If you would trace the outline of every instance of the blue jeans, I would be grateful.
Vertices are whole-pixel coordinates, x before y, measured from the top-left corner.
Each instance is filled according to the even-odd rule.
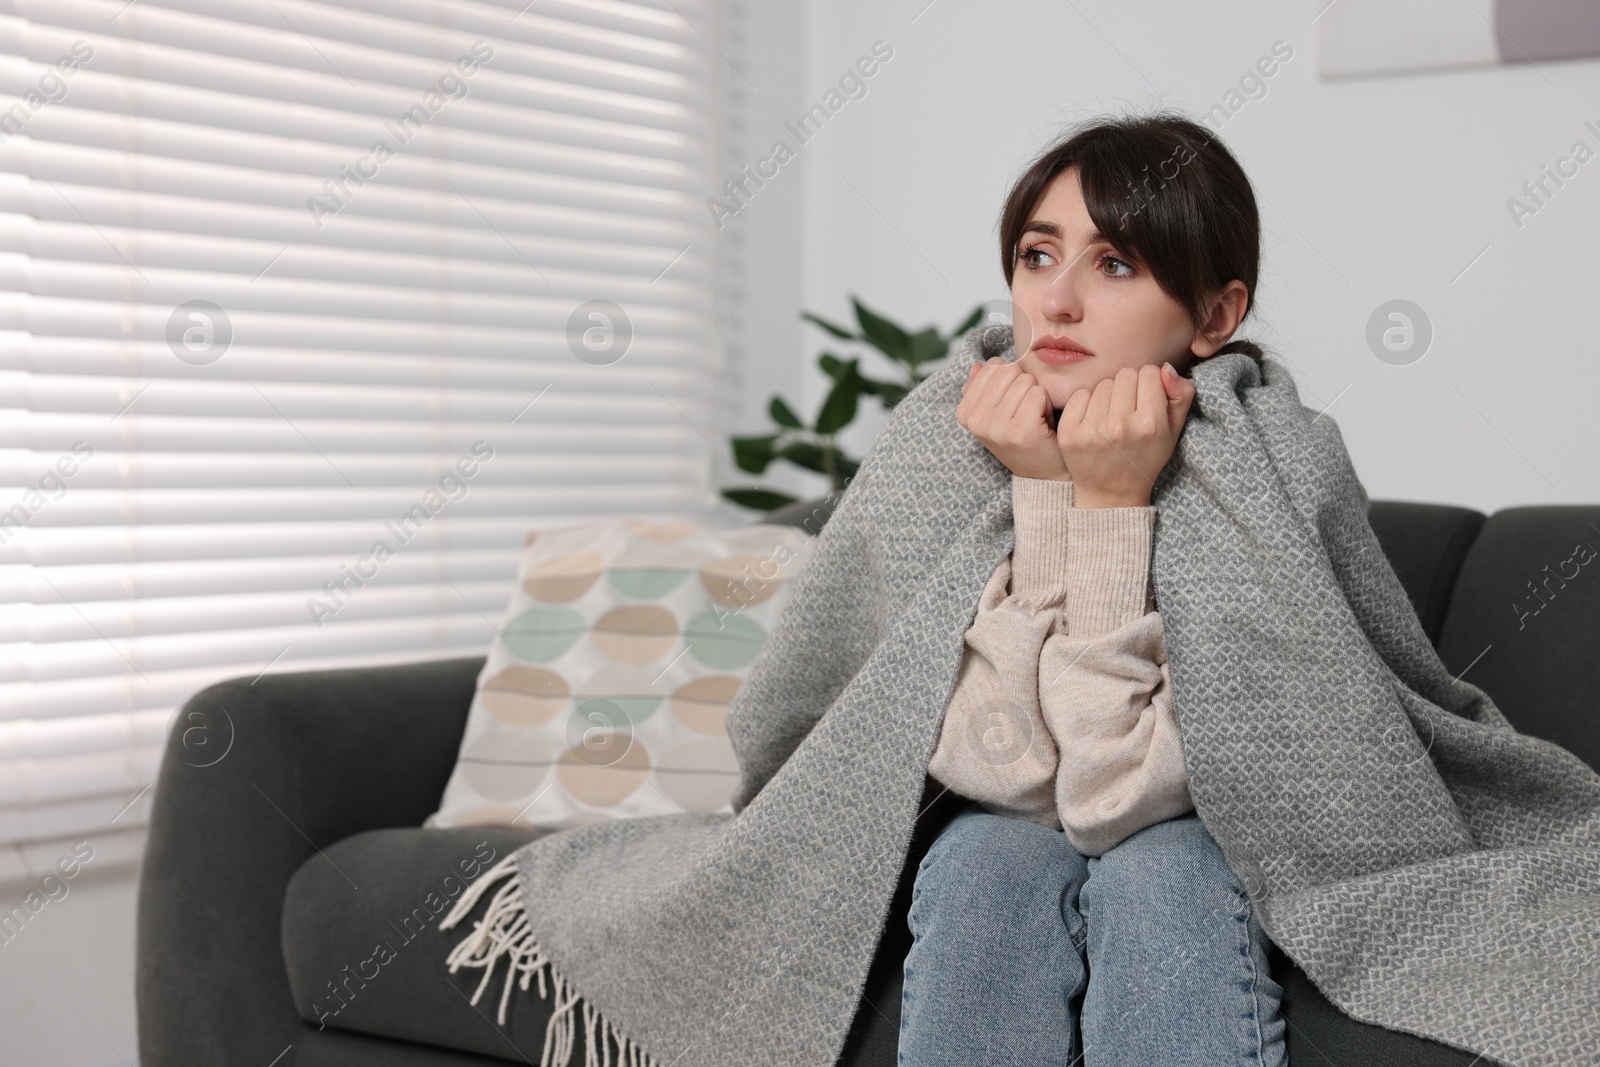
[[[1214,839],[1194,814],[1145,827],[1099,857],[1082,857],[1059,829],[985,812],[972,802],[939,834],[919,866],[908,920],[914,943],[905,959],[899,1067],[1084,1065],[1088,1067],[1285,1066],[1286,1060],[1280,986],[1270,975],[1267,937]]]

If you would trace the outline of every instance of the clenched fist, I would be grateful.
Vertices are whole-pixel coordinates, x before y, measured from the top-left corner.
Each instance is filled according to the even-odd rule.
[[[973,367],[957,410],[957,419],[1017,476],[1073,481],[1075,507],[1147,506],[1155,479],[1172,455],[1194,397],[1194,385],[1165,363],[1123,368],[1094,386],[1073,392],[1057,419],[1044,386],[1014,363],[996,357]]]
[[[994,356],[983,364],[975,364],[962,391],[963,398],[956,411],[957,421],[977,437],[1014,474],[1025,477],[1062,480],[1069,478],[1069,470],[1056,442],[1052,406],[1047,392],[1032,375],[1024,372],[1018,364]]]

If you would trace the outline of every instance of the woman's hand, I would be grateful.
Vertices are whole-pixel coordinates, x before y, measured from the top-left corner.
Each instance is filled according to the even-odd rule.
[[[1120,369],[1113,378],[1103,379],[1092,390],[1080,389],[1071,395],[1060,415],[1054,437],[1074,485],[1073,502],[1075,507],[1113,507],[1148,506],[1154,481],[1173,453],[1195,392],[1193,382],[1183,378],[1167,363]]]
[[[1057,443],[1051,417],[1053,409],[1046,391],[1031,374],[1022,371],[1018,364],[993,356],[985,364],[975,364],[961,390],[963,397],[955,413],[959,423],[977,437],[1015,475],[1033,478],[1063,480],[1069,478],[1067,462]]]

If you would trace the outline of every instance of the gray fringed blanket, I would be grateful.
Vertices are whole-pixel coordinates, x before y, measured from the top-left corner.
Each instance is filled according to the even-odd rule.
[[[1273,939],[1346,1014],[1521,1067],[1600,1063],[1600,776],[1563,748],[1514,731],[1482,690],[1451,677],[1429,643],[1365,516],[1366,497],[1333,420],[1304,407],[1283,365],[1228,353],[1195,367],[1196,398],[1176,453],[1157,480],[1153,569],[1192,798]],[[823,530],[768,641],[730,706],[727,725],[743,772],[729,816],[636,818],[564,830],[530,841],[466,892],[447,921],[456,924],[495,880],[506,879],[451,964],[492,969],[505,956],[511,982],[556,997],[544,1065],[566,1063],[579,1024],[599,1046],[660,1067],[833,1067],[849,1029],[918,815],[927,770],[983,585],[1013,544],[1009,472],[953,416],[970,364],[1010,350],[1009,330],[967,333],[946,363],[899,404]]]

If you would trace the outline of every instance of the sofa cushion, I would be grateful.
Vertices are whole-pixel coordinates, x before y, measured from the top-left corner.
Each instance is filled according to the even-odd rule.
[[[296,1040],[292,1062],[286,1059],[271,1067],[493,1067],[504,1060],[441,1047],[338,1030],[330,1026],[321,1030],[309,1023],[303,1023],[303,1031]]]
[[[1540,506],[1501,510],[1488,519],[1469,551],[1443,624],[1439,647],[1445,665],[1485,690],[1518,730],[1556,742],[1600,770],[1600,720],[1595,713],[1595,694],[1600,691],[1600,657],[1594,654],[1600,628],[1600,506]]]
[[[450,976],[444,962],[460,933],[487,909],[487,896],[463,926],[441,934],[436,924],[472,875],[465,872],[493,862],[542,832],[494,828],[414,829],[374,830],[345,839],[307,860],[291,879],[283,910],[283,949],[296,1008],[313,1030],[302,1051],[307,1063],[358,1063],[381,1060],[382,1047],[362,1045],[360,1037],[337,1041],[336,1029],[466,1051],[500,1059],[538,1063],[550,1004],[537,995],[537,985],[513,990],[505,1028],[494,1023],[505,968],[501,964],[476,1007],[469,1000],[484,972],[464,969]],[[1473,1056],[1408,1034],[1356,1022],[1339,1012],[1274,945],[1273,972],[1283,988],[1289,1060],[1326,1067],[1470,1067]],[[930,780],[903,871],[838,1067],[894,1067],[900,1012],[902,961],[912,941],[905,922],[917,865],[938,832],[965,803]],[[577,1031],[573,1063],[586,1062],[582,1027]],[[440,1056],[440,1067],[458,1061]]]
[[[320,1040],[338,1030],[445,1047],[518,1062],[539,1063],[551,1001],[538,996],[538,984],[512,990],[504,1028],[494,1023],[506,968],[501,962],[476,1006],[469,1003],[484,971],[466,968],[449,975],[445,961],[453,946],[488,909],[488,893],[459,927],[441,933],[436,926],[472,877],[465,872],[486,867],[544,832],[485,827],[440,829],[396,828],[369,831],[344,839],[305,861],[290,880],[283,909],[282,946],[295,1008],[319,1039],[306,1047],[307,1062],[336,1062],[339,1049],[364,1045]],[[843,1067],[894,1067],[899,1015],[900,964],[911,939],[904,922],[912,875],[932,832],[926,819],[913,843],[879,960],[875,961],[839,1064]],[[573,1063],[586,1062],[582,1025],[576,1032]],[[933,806],[930,816],[945,814],[949,804]]]
[[[1414,1035],[1354,1021],[1342,1013],[1321,994],[1309,977],[1274,945],[1271,954],[1273,976],[1283,988],[1282,1013],[1286,1023],[1286,1060],[1295,1067],[1490,1067],[1497,1062]]]
[[[542,832],[486,827],[444,829],[394,828],[369,831],[346,838],[310,857],[289,880],[283,908],[282,945],[294,1004],[301,1017],[311,1024],[460,1049],[502,1059],[539,1063],[551,1001],[539,997],[536,983],[526,993],[514,988],[505,1028],[494,1023],[506,965],[502,962],[475,1007],[469,1001],[485,972],[466,968],[451,976],[444,961],[454,945],[487,908],[487,894],[463,926],[441,932],[437,925],[474,876]],[[582,1028],[578,1028],[578,1056],[584,1056]]]

